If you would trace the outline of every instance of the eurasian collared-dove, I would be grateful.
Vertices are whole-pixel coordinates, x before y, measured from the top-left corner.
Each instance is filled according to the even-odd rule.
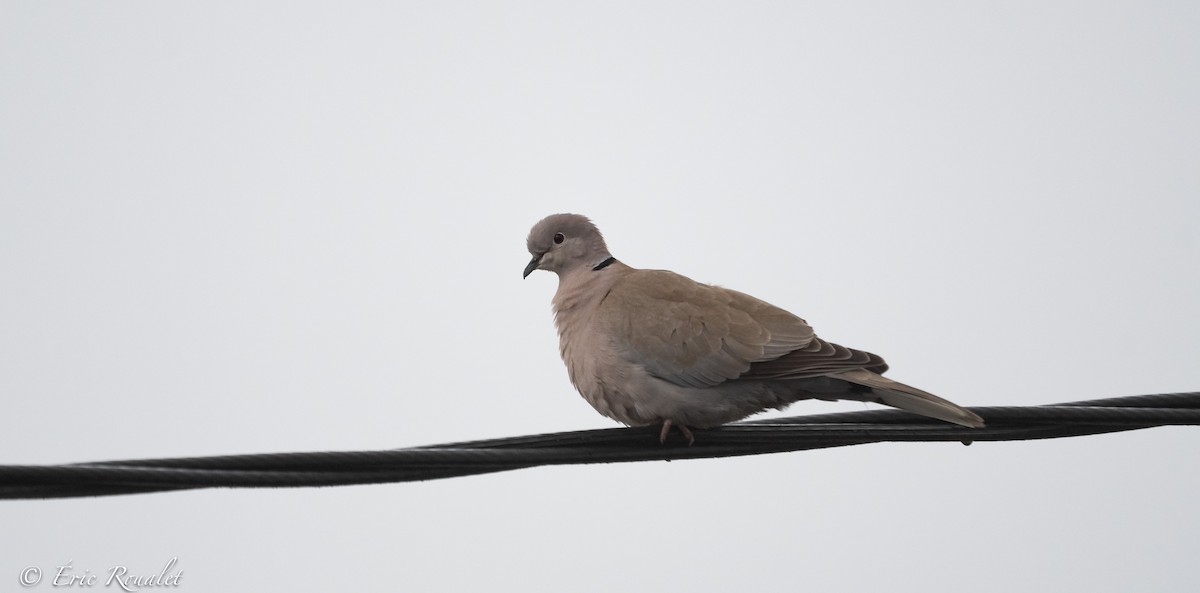
[[[600,232],[585,216],[555,213],[534,225],[526,242],[532,258],[524,270],[525,277],[538,268],[554,272],[560,277],[553,303],[561,354],[573,384],[599,413],[632,426],[662,424],[660,439],[664,442],[673,424],[692,442],[694,438],[688,427],[707,428],[738,420],[769,408],[782,408],[801,399],[840,399],[875,402],[969,427],[983,427],[983,418],[942,398],[881,376],[888,366],[880,356],[823,341],[804,320],[784,310],[740,292],[696,282],[671,271],[635,269],[612,257]]]

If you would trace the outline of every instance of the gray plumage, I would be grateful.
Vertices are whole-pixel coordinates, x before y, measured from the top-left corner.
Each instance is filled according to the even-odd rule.
[[[981,417],[937,396],[881,376],[888,368],[882,357],[822,340],[803,319],[761,300],[736,291],[699,283],[670,271],[636,269],[613,259],[599,230],[586,218],[575,214],[554,214],[540,221],[532,229],[526,244],[533,258],[525,269],[525,277],[537,268],[558,273],[559,285],[553,303],[561,354],[573,384],[597,412],[632,426],[663,424],[663,438],[673,424],[691,438],[687,427],[711,427],[740,419],[769,408],[782,408],[800,399],[840,399],[876,402],[965,426],[983,427]]]

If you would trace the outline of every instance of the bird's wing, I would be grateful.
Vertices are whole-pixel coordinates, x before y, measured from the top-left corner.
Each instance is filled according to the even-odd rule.
[[[684,386],[709,387],[743,376],[756,364],[777,360],[803,350],[816,342],[813,330],[804,320],[784,310],[739,292],[698,283],[672,272],[657,270],[637,270],[618,281],[597,308],[597,323],[610,336],[618,352],[630,362],[641,365],[656,377]]]
[[[888,366],[880,356],[867,352],[844,347],[815,337],[808,345],[772,360],[754,363],[740,378],[765,380],[770,379],[789,379],[816,377],[846,371],[862,369],[881,374],[887,370]]]

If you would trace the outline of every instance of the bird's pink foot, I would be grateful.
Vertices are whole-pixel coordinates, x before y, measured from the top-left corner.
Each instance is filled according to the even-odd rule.
[[[660,432],[660,443],[664,444],[668,436],[672,426],[676,426],[684,437],[688,440],[688,445],[692,446],[695,441],[694,435],[688,427],[682,424],[675,425],[670,419],[663,420],[662,428]]]

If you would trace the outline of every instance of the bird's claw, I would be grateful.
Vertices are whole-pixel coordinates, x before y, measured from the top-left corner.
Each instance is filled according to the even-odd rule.
[[[695,441],[695,437],[691,430],[686,426],[682,424],[675,425],[669,418],[663,421],[660,433],[660,443],[664,445],[666,441],[672,426],[676,426],[680,432],[688,441],[688,446],[692,446]]]

